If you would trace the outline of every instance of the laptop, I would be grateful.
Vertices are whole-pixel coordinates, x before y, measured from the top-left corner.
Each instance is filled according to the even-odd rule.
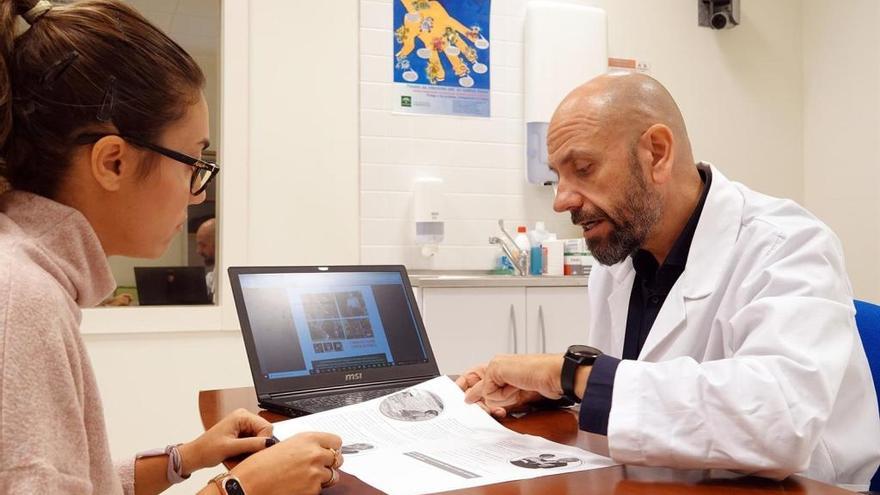
[[[438,368],[404,266],[398,265],[364,266],[229,267],[229,275],[258,401],[261,407],[293,417],[319,412],[383,396],[439,376]]]
[[[205,268],[201,266],[176,266],[174,267],[134,267],[139,305],[190,305],[213,304],[213,300],[207,289]]]

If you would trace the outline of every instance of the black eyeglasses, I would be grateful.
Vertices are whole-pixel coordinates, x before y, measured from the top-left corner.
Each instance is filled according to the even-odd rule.
[[[141,140],[131,136],[120,134],[84,134],[75,140],[75,144],[93,144],[103,137],[112,136],[117,136],[139,147],[144,148],[187,165],[193,167],[190,188],[191,194],[195,196],[201,194],[218,174],[220,169],[216,164],[202,159],[197,158],[150,143]]]

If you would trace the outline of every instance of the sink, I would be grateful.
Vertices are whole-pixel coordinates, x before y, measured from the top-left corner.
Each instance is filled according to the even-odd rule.
[[[468,280],[492,278],[506,278],[511,277],[514,275],[506,274],[494,274],[490,272],[468,273],[422,273],[416,272],[409,275],[411,279],[426,280]]]
[[[508,276],[506,275],[439,275],[434,278],[441,280],[449,280],[470,279],[483,278],[493,276]]]
[[[419,271],[408,273],[411,282],[414,287],[510,287],[546,286],[552,287],[575,286],[586,286],[586,277],[546,276],[521,276],[509,274],[495,274],[489,271],[475,270],[447,271],[436,270],[438,271]]]

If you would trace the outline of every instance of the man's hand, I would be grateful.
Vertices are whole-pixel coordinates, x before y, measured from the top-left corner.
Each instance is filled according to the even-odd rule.
[[[560,379],[563,360],[563,355],[498,355],[485,365],[479,365],[460,376],[456,382],[465,393],[465,398],[468,403],[478,403],[493,416],[501,417],[543,397],[556,400],[562,396]]]
[[[475,386],[480,385],[487,365],[481,363],[463,374],[456,380],[456,384],[466,393]],[[491,407],[481,400],[476,402],[484,411],[498,418],[503,418],[509,413],[516,409],[516,406],[504,407],[497,406]],[[523,402],[522,406],[526,405]]]

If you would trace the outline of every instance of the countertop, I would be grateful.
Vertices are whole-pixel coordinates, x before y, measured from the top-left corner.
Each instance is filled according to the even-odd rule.
[[[411,271],[409,276],[412,286],[423,288],[494,287],[584,287],[588,285],[589,275],[563,276],[534,276],[496,275],[483,271],[467,270],[455,271],[439,270],[437,271]]]

